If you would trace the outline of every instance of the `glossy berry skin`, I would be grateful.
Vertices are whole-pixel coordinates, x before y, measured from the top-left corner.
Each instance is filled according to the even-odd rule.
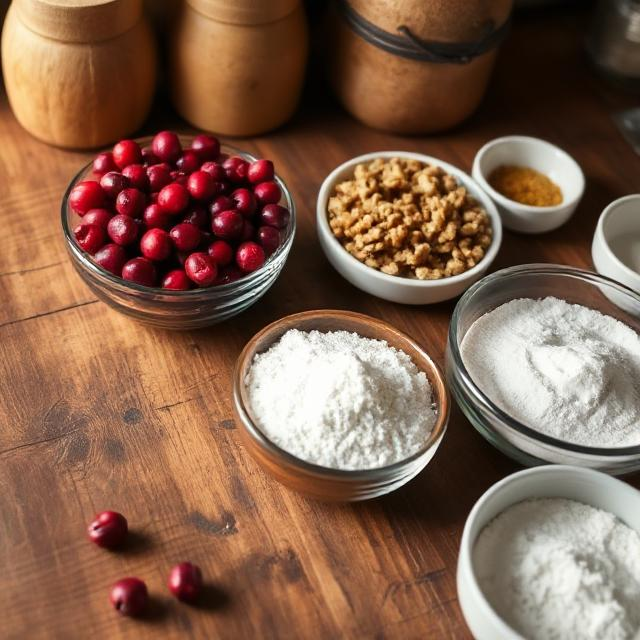
[[[142,149],[143,166],[148,167],[160,163],[160,159],[155,155],[150,147],[146,147]]]
[[[189,603],[195,601],[202,590],[203,582],[201,570],[198,566],[188,562],[183,562],[173,567],[170,572],[168,580],[168,588],[175,597],[181,601]]]
[[[109,221],[112,217],[112,213],[108,209],[102,208],[98,208],[89,210],[83,217],[83,224],[94,224],[106,229]]]
[[[128,179],[131,186],[142,191],[145,191],[149,189],[149,180],[146,169],[142,164],[130,164],[122,170],[122,175]]]
[[[249,241],[241,244],[236,251],[236,265],[245,273],[250,273],[262,267],[265,261],[265,253],[262,247],[256,243]]]
[[[178,170],[182,171],[188,174],[193,172],[197,170],[200,166],[201,162],[198,156],[195,152],[191,150],[187,150],[180,156],[176,162],[176,166]]]
[[[237,209],[240,213],[246,217],[250,217],[255,212],[257,204],[256,199],[251,191],[245,188],[239,188],[232,192],[231,198],[234,203],[233,208]]]
[[[165,163],[162,163],[147,167],[146,171],[149,183],[149,189],[153,192],[157,192],[167,185],[171,182],[171,169],[169,165]]]
[[[216,192],[216,184],[211,175],[203,171],[195,171],[187,178],[187,189],[192,197],[197,200],[202,201],[208,200],[214,196]]]
[[[110,243],[105,245],[95,253],[93,258],[95,263],[99,265],[106,270],[119,277],[121,276],[122,268],[127,260],[126,251],[120,246],[114,243]]]
[[[146,258],[140,257],[135,257],[124,264],[122,271],[122,279],[134,282],[138,284],[151,287],[155,286],[156,280],[156,271],[152,262]]]
[[[184,171],[175,170],[170,173],[172,181],[176,183],[186,187],[188,179],[188,176]]]
[[[143,222],[148,229],[157,228],[163,228],[169,226],[171,223],[171,216],[166,212],[156,203],[152,203],[146,207],[143,213]]]
[[[176,269],[168,272],[164,277],[162,281],[162,288],[173,290],[188,290],[192,287],[192,282],[187,276],[185,271],[181,269]]]
[[[218,157],[220,150],[220,144],[217,138],[204,134],[199,134],[192,140],[191,149],[197,154],[201,161],[209,161],[214,160]]]
[[[273,180],[274,176],[274,168],[273,163],[269,160],[263,159],[259,159],[250,164],[247,171],[247,177],[250,183],[255,184]]]
[[[133,577],[128,577],[120,580],[111,587],[110,596],[110,601],[112,605],[121,615],[134,617],[142,614],[146,609],[148,602],[148,591],[145,583],[140,579]]]
[[[196,284],[201,287],[205,287],[209,286],[215,282],[217,275],[217,267],[215,263],[207,253],[201,252],[197,252],[189,255],[185,261],[184,266],[187,276]]]
[[[260,219],[263,225],[271,226],[280,229],[284,228],[289,224],[290,214],[286,208],[276,204],[269,204],[264,206],[260,214]]]
[[[97,175],[101,176],[108,172],[113,171],[117,171],[118,168],[113,158],[113,154],[110,152],[105,152],[97,155],[93,163],[93,172]]]
[[[210,175],[217,182],[226,182],[227,178],[226,173],[222,165],[217,162],[209,161],[204,162],[200,168],[201,171],[204,171]]]
[[[99,546],[106,548],[112,549],[122,544],[128,533],[128,524],[126,518],[120,513],[113,511],[103,511],[96,515],[95,519],[88,525],[87,532],[90,540]]]
[[[134,140],[122,140],[114,145],[112,154],[116,166],[122,170],[127,166],[131,164],[140,164],[143,160],[141,148]]]
[[[237,239],[241,237],[244,227],[244,218],[237,210],[231,209],[219,213],[212,217],[211,227],[213,232],[217,237],[228,240]]]
[[[257,232],[257,240],[264,250],[266,255],[270,255],[275,252],[280,245],[281,240],[279,230],[271,226],[261,226]]]
[[[121,191],[117,196],[115,204],[116,211],[120,214],[129,216],[133,218],[141,216],[144,210],[146,203],[146,197],[140,190],[131,187]]]
[[[112,217],[107,226],[107,232],[112,241],[118,245],[125,246],[132,244],[137,239],[139,231],[138,225],[134,219],[126,215],[119,214]]]
[[[228,180],[233,183],[240,183],[246,180],[249,163],[245,160],[237,156],[233,156],[225,160],[222,165]]]
[[[281,197],[281,191],[279,186],[274,181],[268,181],[257,184],[254,188],[254,194],[259,203],[263,205],[268,204],[273,204],[278,203]]]
[[[157,203],[163,210],[170,214],[178,214],[186,208],[189,202],[189,193],[185,187],[177,183],[172,183],[162,188],[162,189],[159,193]]]
[[[182,147],[178,137],[175,133],[168,131],[162,131],[155,135],[152,142],[152,150],[155,156],[163,162],[173,163],[179,158],[182,153]]]
[[[101,176],[100,185],[104,192],[110,199],[115,200],[119,193],[130,186],[129,178],[124,177],[122,173],[115,171],[111,171]]]
[[[162,229],[158,228],[152,228],[143,235],[140,241],[140,249],[143,256],[154,261],[162,261],[168,258],[171,253],[173,246],[171,239],[168,233]]]
[[[73,187],[69,195],[68,202],[72,210],[82,216],[91,209],[96,208],[101,208],[105,203],[105,194],[99,183],[94,181],[82,181]]]
[[[223,211],[229,210],[234,208],[234,201],[230,197],[221,195],[213,200],[209,207],[209,212],[212,217]]]
[[[231,245],[222,240],[217,240],[208,246],[207,252],[217,265],[222,266],[227,266],[232,262],[234,255]]]
[[[182,222],[192,224],[202,230],[209,227],[210,218],[207,212],[202,206],[198,205],[188,209],[182,219]]]
[[[170,231],[170,236],[177,250],[187,252],[193,251],[200,244],[201,236],[200,230],[194,225],[186,223],[180,223],[172,228]]]
[[[77,243],[83,250],[90,254],[94,254],[97,251],[105,244],[106,238],[106,233],[104,228],[95,224],[88,224],[84,222],[76,227],[73,232]]]

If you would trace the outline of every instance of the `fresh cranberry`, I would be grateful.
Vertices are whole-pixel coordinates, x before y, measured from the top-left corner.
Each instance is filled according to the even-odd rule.
[[[88,211],[83,218],[83,223],[88,224],[94,224],[106,229],[108,223],[112,216],[112,214],[109,210],[102,208],[96,208]]]
[[[99,184],[108,197],[114,200],[123,189],[130,187],[130,181],[122,173],[115,171],[110,171],[102,176]]]
[[[200,166],[201,162],[198,155],[192,150],[187,150],[180,156],[176,162],[177,169],[182,171],[188,174],[193,172],[197,170]]]
[[[281,240],[279,230],[271,226],[261,226],[257,232],[257,238],[261,246],[264,248],[266,255],[271,255],[280,245]]]
[[[241,242],[249,240],[253,238],[255,232],[255,228],[249,220],[245,219],[243,225],[243,229],[240,238]]]
[[[231,265],[222,268],[217,279],[215,283],[217,285],[224,284],[228,284],[236,281],[242,278],[244,274],[240,270],[236,265]]]
[[[234,208],[234,201],[230,197],[224,196],[219,196],[213,200],[209,207],[209,212],[212,217],[223,211],[229,210]]]
[[[90,254],[93,254],[101,248],[105,244],[106,238],[106,234],[104,228],[95,224],[88,224],[83,222],[74,229],[74,234],[77,244],[85,251]]]
[[[72,188],[68,200],[70,208],[81,216],[91,209],[96,208],[101,208],[105,203],[105,193],[98,182],[92,181],[82,181]]]
[[[197,598],[202,588],[203,582],[201,570],[198,566],[188,562],[183,562],[173,567],[169,575],[168,582],[169,591],[178,599],[185,602],[194,602]]]
[[[173,170],[170,174],[172,181],[176,183],[186,187],[188,181],[188,177],[186,173],[178,170]]]
[[[201,238],[201,232],[196,226],[186,223],[180,223],[172,228],[170,231],[170,236],[177,249],[180,251],[192,251],[199,245]]]
[[[249,163],[245,160],[237,156],[233,156],[224,161],[223,166],[227,179],[234,183],[238,183],[242,182],[246,179]]]
[[[96,252],[93,258],[95,262],[106,270],[119,277],[121,276],[122,268],[127,260],[126,252],[121,246],[111,243],[103,246],[100,250]]]
[[[101,547],[108,548],[114,548],[120,545],[124,540],[128,532],[128,524],[126,518],[121,514],[117,512],[108,510],[99,513],[89,525],[87,530],[90,540]],[[116,245],[106,245],[110,247]]]
[[[191,288],[191,281],[187,276],[184,270],[180,269],[176,269],[168,272],[164,277],[162,281],[162,288],[174,290],[187,290]]]
[[[289,224],[290,214],[286,208],[276,204],[268,204],[262,208],[260,215],[260,219],[263,225],[271,226],[279,229],[284,228]]]
[[[158,203],[163,210],[171,214],[175,214],[179,213],[185,209],[189,202],[189,193],[185,187],[176,183],[172,183],[162,188],[158,196]]]
[[[137,239],[139,230],[138,225],[132,217],[125,215],[119,214],[113,217],[108,223],[107,230],[109,236],[113,242],[119,245],[124,246],[131,244]]]
[[[216,280],[217,274],[217,267],[215,263],[208,254],[201,252],[197,252],[189,255],[184,264],[185,271],[187,275],[193,282],[202,287],[210,286]]]
[[[110,601],[113,607],[123,616],[137,616],[143,613],[147,606],[148,602],[148,591],[145,583],[140,579],[133,577],[128,577],[118,581],[112,586],[110,594]]]
[[[128,188],[121,191],[118,195],[116,199],[115,207],[118,213],[132,217],[139,217],[144,210],[146,203],[145,195],[139,190],[135,188]]]
[[[236,251],[236,263],[241,270],[246,273],[252,272],[262,267],[265,261],[265,253],[262,247],[257,243],[249,241],[241,244]]]
[[[281,197],[281,191],[279,186],[274,181],[268,181],[257,184],[254,188],[254,193],[256,198],[260,204],[273,204],[278,203]]]
[[[220,151],[220,144],[217,138],[204,134],[199,134],[192,140],[191,149],[197,154],[201,161],[215,160],[218,156]]]
[[[245,188],[238,188],[231,194],[231,198],[234,202],[234,208],[246,217],[250,217],[255,211],[257,204],[256,199],[251,191]]]
[[[241,236],[244,228],[244,218],[237,210],[231,209],[216,214],[212,219],[212,230],[215,235],[223,239],[236,239]]]
[[[231,263],[233,259],[233,250],[230,244],[222,240],[217,240],[209,245],[207,252],[217,265],[221,266],[225,266]]]
[[[192,197],[197,200],[203,201],[208,200],[215,195],[216,184],[211,176],[207,172],[201,171],[195,171],[188,177],[187,188]]]
[[[113,149],[113,159],[118,168],[122,169],[131,164],[137,164],[141,163],[143,159],[141,150],[139,145],[134,140],[122,140],[115,145]]]
[[[148,190],[150,185],[148,176],[145,167],[141,164],[130,164],[122,170],[122,175],[128,179],[132,187],[134,187],[142,191]]]
[[[93,170],[95,174],[101,176],[108,172],[113,171],[117,171],[117,166],[114,160],[112,152],[104,152],[97,155],[93,163]]]
[[[209,226],[210,218],[204,207],[197,205],[187,210],[186,214],[182,217],[182,222],[192,224],[200,229],[204,229]]]
[[[160,163],[160,159],[155,155],[150,147],[144,147],[142,151],[143,164],[147,167]]]
[[[136,257],[125,263],[122,270],[122,278],[135,283],[151,287],[155,286],[156,278],[156,271],[152,262],[145,258],[141,257]]]
[[[247,171],[247,178],[252,184],[256,184],[267,181],[273,180],[274,176],[274,168],[273,163],[269,160],[263,159],[259,159],[250,164]]]
[[[157,192],[167,185],[171,182],[171,169],[169,165],[165,163],[161,163],[148,167],[146,171],[149,182],[149,187],[152,192]]]
[[[171,224],[171,216],[161,208],[156,202],[145,207],[142,220],[148,229],[155,228],[163,228]]]
[[[225,182],[227,179],[226,173],[222,165],[217,162],[207,161],[202,164],[200,170],[210,174],[213,179],[218,182]]]
[[[172,163],[176,161],[180,156],[182,152],[182,147],[178,137],[174,132],[166,131],[162,131],[155,135],[152,142],[152,152],[162,161]]]
[[[168,258],[172,250],[172,243],[171,238],[167,232],[159,228],[152,228],[143,235],[140,242],[140,249],[143,256],[154,261],[161,261]]]

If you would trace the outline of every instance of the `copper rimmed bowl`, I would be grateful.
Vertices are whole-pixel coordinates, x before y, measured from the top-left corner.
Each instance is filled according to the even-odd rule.
[[[393,491],[408,482],[424,469],[433,457],[443,438],[448,423],[450,402],[443,375],[431,358],[412,338],[385,322],[362,314],[332,310],[319,310],[300,313],[285,317],[265,327],[250,340],[238,358],[234,373],[234,408],[236,421],[247,450],[264,471],[289,488],[319,500],[347,502],[371,499]],[[245,379],[256,354],[266,351],[290,329],[305,331],[317,330],[322,332],[345,331],[356,333],[364,337],[386,341],[391,346],[408,354],[416,366],[427,375],[432,389],[434,406],[437,414],[436,424],[423,447],[412,456],[388,466],[364,470],[339,470],[316,465],[297,458],[272,442],[259,428],[248,401]]]

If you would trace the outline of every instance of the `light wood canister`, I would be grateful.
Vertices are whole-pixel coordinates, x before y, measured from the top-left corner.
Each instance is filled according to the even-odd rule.
[[[143,122],[149,111],[155,90],[156,76],[156,52],[153,37],[142,11],[142,0],[14,0],[9,9],[2,35],[2,66],[9,101],[17,119],[31,134],[48,143],[68,148],[89,148],[105,145],[134,132]]]
[[[331,44],[327,49],[330,80],[337,95],[347,110],[360,120],[373,127],[404,134],[430,133],[452,127],[468,117],[480,103],[489,79],[499,43],[507,32],[512,0],[335,0],[329,20]]]
[[[195,127],[227,135],[242,136],[255,135],[277,127],[290,118],[296,108],[303,83],[308,47],[308,33],[303,9],[300,0],[185,0],[173,34],[170,61],[170,78],[172,99],[178,112]]]

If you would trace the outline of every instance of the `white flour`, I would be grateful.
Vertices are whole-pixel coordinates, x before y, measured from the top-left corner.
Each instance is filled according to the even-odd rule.
[[[638,640],[640,636],[640,535],[625,525],[612,514],[571,500],[559,499],[526,500],[508,508],[487,525],[478,537],[473,552],[473,564],[481,589],[497,613],[513,628],[529,640]]]
[[[484,393],[508,414],[529,427],[563,440],[585,445],[608,447],[640,445],[640,336],[628,326],[612,317],[582,306],[551,297],[540,300],[517,299],[498,307],[475,321],[463,339],[461,346],[462,359],[471,377]]]
[[[367,469],[381,467],[401,460],[415,453],[423,447],[436,421],[431,388],[425,373],[418,370],[408,355],[389,346],[386,342],[364,338],[356,334],[342,331],[325,333],[290,330],[266,352],[256,356],[246,378],[250,406],[260,429],[278,446],[299,458],[322,466],[339,469]]]

